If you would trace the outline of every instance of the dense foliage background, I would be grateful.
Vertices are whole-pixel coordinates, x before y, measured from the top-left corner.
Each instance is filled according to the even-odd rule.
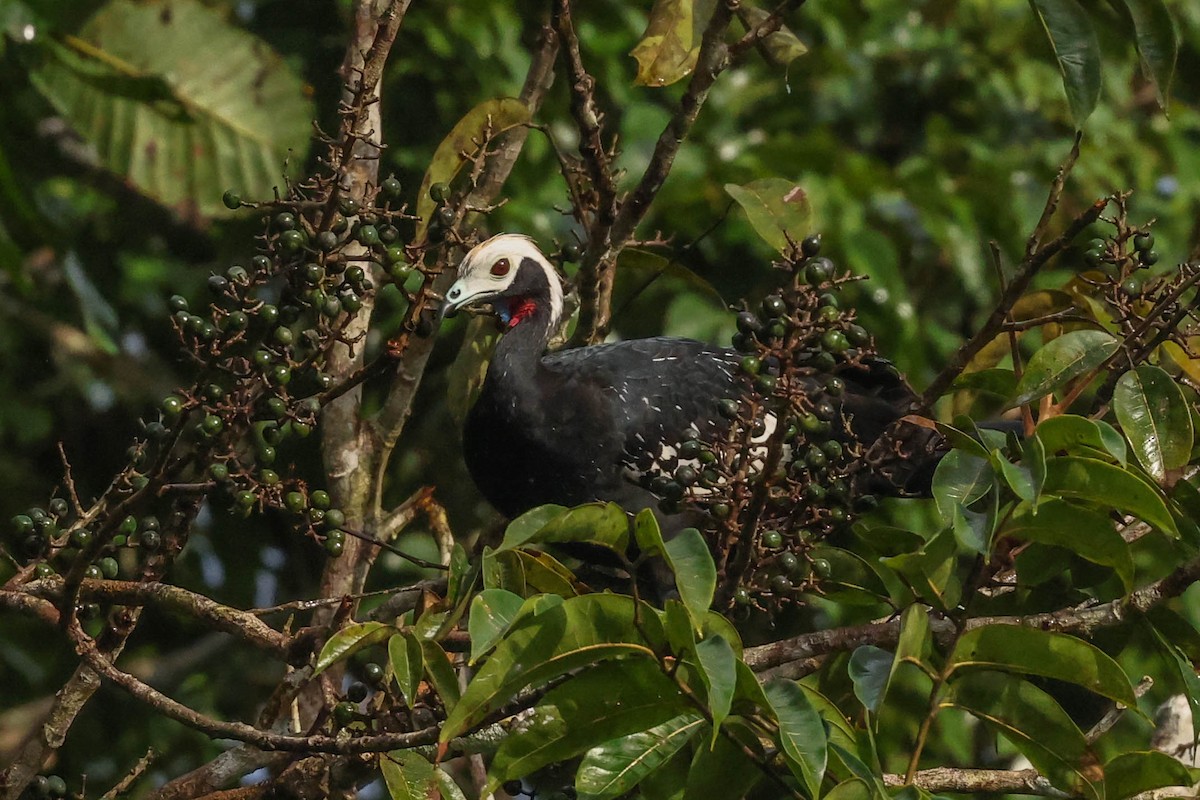
[[[196,19],[178,41],[145,41],[135,26],[137,4],[120,0],[43,3],[0,0],[0,359],[0,520],[42,503],[63,477],[60,442],[82,497],[97,496],[126,461],[126,447],[164,395],[193,378],[169,325],[168,295],[202,300],[208,276],[249,259],[262,224],[257,214],[228,211],[219,200],[226,189],[268,198],[283,166],[295,177],[315,167],[310,122],[334,132],[351,4],[286,0],[162,4]],[[1026,2],[829,3],[812,0],[786,19],[808,52],[783,67],[759,56],[740,62],[719,80],[640,232],[661,232],[668,244],[653,251],[678,265],[643,290],[653,259],[627,252],[618,275],[613,329],[618,336],[683,335],[726,342],[733,329],[728,303],[761,296],[777,282],[771,246],[762,240],[725,187],[782,177],[804,188],[827,256],[870,280],[850,290],[863,323],[919,390],[934,376],[999,295],[991,247],[1005,265],[1017,264],[1043,209],[1049,182],[1071,147],[1075,124],[1047,36]],[[1164,266],[1200,257],[1200,5],[1168,2],[1179,33],[1178,67],[1166,106],[1143,70],[1120,4],[1086,4],[1103,54],[1103,95],[1084,125],[1080,160],[1062,196],[1061,213],[1068,219],[1111,192],[1131,189],[1129,219],[1155,221],[1156,249]],[[413,3],[383,79],[383,174],[395,173],[412,200],[441,139],[478,102],[519,94],[546,11],[542,2]],[[243,520],[205,510],[171,580],[238,608],[265,607],[311,596],[326,556],[271,513]],[[248,719],[284,669],[181,616],[152,611],[123,656],[126,669],[192,708],[226,719]],[[393,503],[431,483],[460,538],[498,521],[471,486],[458,453],[463,371],[453,369],[465,339],[459,323],[444,325],[387,483]],[[577,29],[610,131],[617,131],[623,190],[633,187],[684,88],[637,86],[631,50],[646,27],[649,3],[594,0],[577,8]],[[160,754],[149,775],[160,782],[214,758],[225,746],[132,702],[120,690],[105,686],[89,704],[56,757],[53,770],[107,788],[152,745]],[[567,82],[559,77],[537,116],[545,130],[533,131],[486,229],[527,232],[548,248],[578,238],[553,146],[575,148]],[[6,612],[0,618],[0,763],[14,754],[25,731],[77,663],[69,645],[29,618]],[[170,113],[153,117],[154,97],[95,91],[68,69],[99,40],[111,54],[143,49],[194,79],[193,105],[177,112],[209,121],[203,133],[229,159],[216,166],[190,160],[187,139],[171,131]],[[887,743],[910,738],[929,686],[910,675],[880,734]],[[1082,267],[1086,236],[1038,277],[1038,286],[1060,288]],[[972,760],[975,733],[946,728],[933,749],[944,762]],[[382,299],[367,348],[374,354],[400,323],[402,306]],[[370,577],[370,588],[395,586],[415,574],[400,558],[384,556]],[[865,621],[864,612],[824,604],[805,624]],[[401,545],[435,560],[437,552],[419,520]],[[898,503],[883,512],[904,520],[931,516],[929,504]],[[137,131],[162,125],[161,152],[138,147]],[[271,91],[270,112],[253,115],[247,92]],[[995,409],[946,399],[942,412]],[[1129,738],[1145,735],[1147,720],[1126,718]],[[300,471],[319,475],[317,456],[301,455]],[[1177,609],[1197,622],[1193,590]],[[1151,707],[1175,687],[1159,686],[1145,702]],[[1070,708],[1088,719],[1088,698]]]

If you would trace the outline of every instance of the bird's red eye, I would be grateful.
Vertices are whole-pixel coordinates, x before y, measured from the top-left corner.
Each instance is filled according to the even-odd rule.
[[[490,273],[492,276],[501,277],[507,275],[510,270],[510,261],[506,258],[501,258],[494,263],[490,269]]]

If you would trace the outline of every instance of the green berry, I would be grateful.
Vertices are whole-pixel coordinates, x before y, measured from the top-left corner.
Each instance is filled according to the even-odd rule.
[[[770,583],[772,590],[778,593],[785,593],[793,588],[792,582],[786,575],[778,574],[771,578]]]
[[[254,256],[251,260],[252,267],[258,272],[265,272],[271,267],[271,261],[267,256],[259,254]]]
[[[273,367],[269,374],[269,378],[272,383],[281,386],[287,385],[291,379],[291,370],[288,366],[280,364]]]
[[[391,245],[386,250],[385,255],[387,262],[392,265],[405,264],[407,260],[406,252],[402,245]]]
[[[229,287],[229,283],[228,279],[220,275],[211,275],[206,282],[211,293],[218,296],[226,292]]]
[[[373,662],[369,662],[363,665],[362,670],[363,676],[371,683],[377,685],[381,683],[385,676],[385,669],[380,665]]]
[[[450,194],[450,189],[449,184],[442,182],[432,184],[429,188],[429,197],[436,203],[442,203],[446,201]]]
[[[33,531],[34,527],[34,521],[30,516],[23,514],[18,514],[12,518],[11,523],[15,531],[19,535],[25,535]]]
[[[325,510],[330,508],[331,499],[328,493],[323,490],[316,490],[311,492],[309,500],[312,507],[318,509]]]
[[[380,189],[388,198],[398,198],[402,191],[402,184],[397,178],[390,176],[382,182]]]
[[[306,438],[312,433],[312,426],[305,422],[293,421],[291,424],[292,431],[300,438]]]
[[[232,265],[226,270],[225,277],[232,283],[240,285],[246,285],[249,281],[249,276],[247,270],[243,267],[239,265]]]
[[[248,326],[249,320],[247,314],[241,311],[234,311],[224,317],[222,324],[223,330],[230,332],[243,330]]]
[[[739,409],[739,405],[737,401],[731,398],[724,398],[718,402],[718,411],[723,418],[732,419],[737,416]]]
[[[294,339],[294,335],[290,328],[279,326],[273,330],[272,335],[273,341],[280,345],[286,346],[292,344]]]
[[[273,218],[272,223],[273,227],[279,231],[289,231],[296,228],[297,222],[295,215],[290,212],[285,211],[278,214]]]
[[[51,797],[60,798],[65,797],[67,793],[67,787],[64,779],[57,775],[51,775],[47,777],[47,790]]]
[[[374,225],[369,225],[365,224],[359,226],[356,234],[356,238],[359,243],[368,247],[378,244],[380,241],[378,230]]]
[[[268,469],[261,469],[258,475],[260,481],[265,485],[271,486],[279,483],[280,479],[279,475],[274,470]]]
[[[850,343],[855,346],[862,347],[870,344],[870,333],[863,327],[856,324],[850,324],[846,330],[846,336]]]
[[[243,490],[236,493],[234,497],[235,505],[241,509],[249,509],[256,503],[257,497],[254,492],[247,490]]]
[[[741,361],[740,365],[743,372],[752,375],[757,375],[761,368],[761,361],[758,357],[751,355],[746,355]]]
[[[73,546],[81,550],[86,548],[93,540],[93,535],[92,531],[86,528],[77,528],[71,532],[70,541]]]
[[[225,482],[229,477],[229,470],[226,464],[220,463],[214,463],[209,466],[209,474],[212,479],[218,482]]]
[[[357,704],[349,701],[341,701],[334,706],[333,715],[336,724],[339,728],[343,728],[353,722],[358,714]]]
[[[210,436],[215,435],[223,429],[223,421],[219,416],[210,414],[206,416],[201,423],[201,427],[204,433]]]
[[[1140,253],[1142,263],[1147,266],[1152,266],[1159,261],[1159,254],[1153,250],[1147,250]]]
[[[43,579],[51,577],[56,574],[54,569],[50,564],[43,562],[39,562],[34,569],[35,577],[39,579]]]
[[[157,551],[161,546],[161,536],[157,530],[147,530],[140,533],[138,537],[138,542],[140,546],[148,551]]]
[[[740,587],[735,591],[734,600],[737,605],[746,606],[751,603],[751,596],[748,590],[744,587]]]
[[[184,400],[178,396],[172,395],[165,398],[161,403],[161,407],[165,415],[172,418],[180,415],[184,408]]]
[[[188,301],[182,295],[172,295],[168,300],[168,308],[173,312],[184,312],[188,311],[189,307]]]
[[[227,209],[234,210],[238,209],[242,204],[242,198],[232,190],[226,190],[222,196],[222,202]]]
[[[93,564],[88,566],[85,570],[84,575],[86,579],[98,580],[104,578],[102,571],[98,566]]]
[[[307,499],[303,493],[296,491],[286,493],[284,500],[285,507],[294,513],[300,513],[307,505]]]
[[[340,528],[345,522],[345,514],[340,510],[335,508],[331,508],[326,510],[324,521],[326,528],[332,531]]]
[[[772,295],[765,298],[762,302],[762,310],[765,317],[772,318],[778,318],[787,312],[787,306],[782,297],[776,295]]]
[[[262,445],[257,449],[258,460],[265,464],[271,464],[275,461],[277,454],[276,448],[270,445]]]
[[[327,553],[332,557],[338,557],[344,552],[344,541],[337,541],[327,538],[323,546]]]
[[[133,535],[138,529],[137,519],[131,515],[124,518],[118,528],[118,533],[127,537]]]
[[[782,546],[782,536],[778,530],[770,530],[763,533],[761,541],[764,547],[771,549],[776,549]]]
[[[818,257],[811,260],[806,267],[805,272],[806,281],[811,284],[818,285],[830,280],[834,272],[834,265],[829,259],[822,257]]]
[[[814,234],[805,238],[801,244],[801,253],[806,257],[811,258],[818,255],[821,247],[821,238],[820,234]]]
[[[324,230],[317,234],[315,241],[317,248],[323,252],[328,253],[336,249],[339,243],[339,238],[337,234],[329,230]]]
[[[827,578],[831,575],[832,569],[830,562],[823,558],[819,558],[812,561],[813,571],[819,576],[823,578]]]
[[[1136,234],[1133,241],[1135,249],[1142,252],[1151,250],[1154,247],[1155,241],[1153,234],[1147,233]]]
[[[342,214],[348,217],[358,215],[360,208],[360,204],[355,198],[345,196],[339,199],[339,209]]]
[[[298,252],[304,248],[305,244],[305,237],[299,230],[285,230],[279,234],[278,241],[279,246],[286,252],[293,253]]]
[[[850,343],[846,335],[840,331],[836,330],[830,330],[825,332],[822,338],[822,343],[825,349],[830,353],[839,354],[844,352],[849,348]]]

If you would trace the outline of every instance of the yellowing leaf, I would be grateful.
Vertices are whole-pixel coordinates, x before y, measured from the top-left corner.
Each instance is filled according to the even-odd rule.
[[[704,30],[716,5],[716,0],[656,0],[642,38],[629,54],[639,62],[635,85],[662,87],[677,82],[693,70],[697,60]]]

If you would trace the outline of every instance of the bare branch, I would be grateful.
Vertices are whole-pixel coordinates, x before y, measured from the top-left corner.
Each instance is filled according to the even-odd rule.
[[[1014,770],[969,769],[959,768],[936,768],[918,771],[913,777],[912,784],[932,793],[952,792],[963,793],[983,793],[988,792],[1022,794],[1056,798],[1070,798],[1074,796],[1056,788],[1034,769]],[[886,786],[899,787],[906,785],[903,776],[887,774],[883,776]]]

